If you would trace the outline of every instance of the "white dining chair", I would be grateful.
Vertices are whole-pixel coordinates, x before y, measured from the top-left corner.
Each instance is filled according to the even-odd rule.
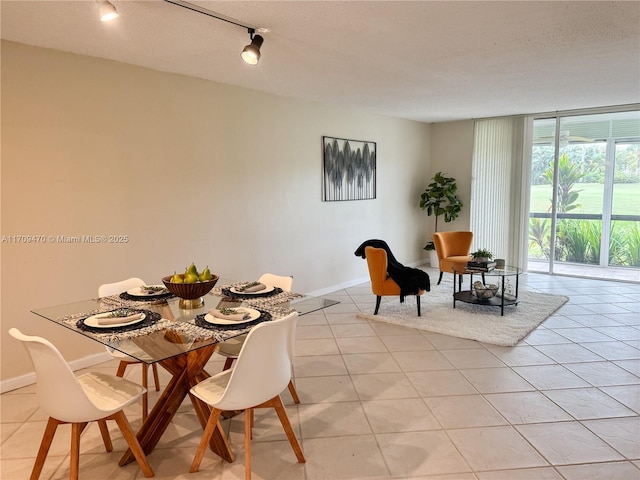
[[[24,345],[29,355],[36,373],[36,397],[39,406],[49,417],[37,455],[30,479],[37,480],[41,473],[57,428],[61,424],[71,423],[70,480],[78,479],[79,470],[80,436],[88,422],[97,420],[106,451],[111,452],[113,448],[106,420],[115,420],[145,477],[153,477],[154,473],[131,427],[123,409],[139,399],[145,390],[140,385],[125,379],[102,373],[86,373],[76,377],[56,347],[44,338],[26,335],[16,328],[11,328],[8,333]]]
[[[251,480],[251,443],[253,420],[253,409],[274,407],[299,463],[304,463],[305,459],[290,422],[280,396],[291,378],[292,356],[289,346],[295,334],[298,316],[296,311],[280,319],[260,323],[247,334],[234,368],[226,370],[206,379],[191,388],[190,393],[212,407],[212,409],[190,469],[192,473],[198,470],[209,443],[210,438],[216,427],[220,427],[219,418],[222,411],[235,411],[244,410],[245,440],[245,480]]]
[[[134,364],[141,364],[142,370],[142,384],[145,389],[142,399],[142,416],[144,421],[148,414],[148,394],[146,391],[148,388],[148,370],[149,364],[142,362],[119,351],[105,346],[107,352],[115,359],[120,361],[116,372],[116,376],[123,377],[128,366]],[[146,284],[141,278],[133,277],[128,279],[117,282],[107,284],[103,284],[98,287],[98,297],[102,297],[119,294]],[[154,362],[152,365],[151,363],[156,392],[160,390],[157,366]]]
[[[220,343],[218,347],[217,353],[226,358],[223,370],[229,369],[237,358],[247,335],[241,335]],[[286,292],[291,292],[293,285],[293,277],[289,276],[282,276],[269,273],[265,273],[257,280],[261,283],[280,288]],[[293,380],[290,380],[288,387],[290,393],[295,403],[299,404],[300,400],[294,385]],[[293,338],[290,347],[292,353],[293,351],[295,338]]]

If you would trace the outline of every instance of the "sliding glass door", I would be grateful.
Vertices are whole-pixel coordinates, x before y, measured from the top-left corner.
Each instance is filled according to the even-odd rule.
[[[609,265],[618,266],[628,266],[640,268],[640,221],[640,200],[639,196],[640,182],[640,140],[616,142],[614,146],[614,159],[611,210],[611,223],[607,230],[609,236],[603,239],[608,246],[608,259]]]
[[[613,266],[640,269],[638,258],[640,246],[640,111],[626,112],[534,119],[532,135],[528,270],[552,273],[567,273],[590,276],[601,276],[595,272]]]

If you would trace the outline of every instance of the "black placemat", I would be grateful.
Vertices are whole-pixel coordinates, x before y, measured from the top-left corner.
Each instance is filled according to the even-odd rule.
[[[83,322],[90,317],[84,317],[76,322],[76,326],[81,330],[93,333],[111,333],[131,331],[150,326],[162,318],[159,313],[152,312],[148,310],[127,308],[126,310],[132,314],[139,313],[144,313],[145,317],[142,321],[126,325],[115,327],[109,327],[99,328],[87,325]],[[115,309],[112,311],[119,310],[121,309]],[[107,311],[102,313],[108,313]]]
[[[263,293],[257,293],[245,294],[232,292],[231,289],[233,287],[225,287],[221,289],[222,294],[227,297],[234,298],[248,299],[255,298],[261,298],[273,296],[282,293],[283,289],[276,287],[271,291]]]
[[[252,321],[233,324],[213,324],[204,319],[206,314],[201,314],[196,316],[194,321],[196,326],[212,330],[240,330],[257,325],[258,324],[266,321],[270,321],[272,317],[270,313],[259,310],[260,316]]]

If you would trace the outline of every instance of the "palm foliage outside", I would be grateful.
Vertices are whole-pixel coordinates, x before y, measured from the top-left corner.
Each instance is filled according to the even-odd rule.
[[[558,185],[556,202],[558,216],[554,261],[590,264],[599,264],[601,255],[602,221],[593,219],[563,218],[564,214],[602,214],[602,195],[593,194],[593,199],[589,196],[583,197],[584,190],[593,191],[589,185],[601,185],[597,181],[602,178],[599,173],[600,168],[596,162],[583,162],[573,159],[566,151],[558,158]],[[614,266],[640,267],[640,222],[627,220],[615,221],[611,223],[608,264]],[[529,227],[529,256],[533,259],[550,259],[551,251],[551,219],[539,216],[530,218]],[[628,193],[614,197],[614,208],[617,200],[622,215],[637,216],[639,187],[637,183],[633,185],[633,174],[616,175],[614,189],[620,185],[617,191]],[[546,185],[553,185],[553,164],[549,163],[544,171],[537,169],[538,180],[531,182],[538,185],[532,188],[532,195]],[[532,198],[532,208],[535,202],[538,206],[535,211],[539,212],[540,205],[545,203],[542,198]],[[582,199],[589,200],[589,209],[583,208]],[[549,198],[547,214],[553,201]],[[636,158],[638,152],[635,148],[632,152]],[[627,173],[635,169],[626,168]]]

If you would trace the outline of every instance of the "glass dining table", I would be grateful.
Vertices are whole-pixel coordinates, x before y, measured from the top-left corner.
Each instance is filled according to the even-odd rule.
[[[329,298],[307,296],[277,289],[269,295],[241,295],[232,287],[243,283],[220,279],[212,291],[203,297],[205,305],[188,310],[178,298],[166,292],[138,296],[125,292],[116,295],[55,306],[33,309],[32,313],[145,363],[158,363],[171,374],[171,378],[136,435],[146,455],[153,451],[185,398],[189,396],[203,429],[211,412],[210,406],[188,394],[190,388],[211,375],[204,368],[215,351],[217,343],[246,333],[257,323],[284,316],[293,311],[305,315],[339,303]],[[225,309],[243,308],[248,312],[258,312],[246,322],[227,322],[214,319],[207,313],[212,309]],[[210,449],[229,462],[233,462],[235,458],[219,423],[210,442]],[[140,320],[124,325],[96,321],[115,311],[140,314]],[[131,451],[127,449],[118,464],[125,465],[135,460]]]

